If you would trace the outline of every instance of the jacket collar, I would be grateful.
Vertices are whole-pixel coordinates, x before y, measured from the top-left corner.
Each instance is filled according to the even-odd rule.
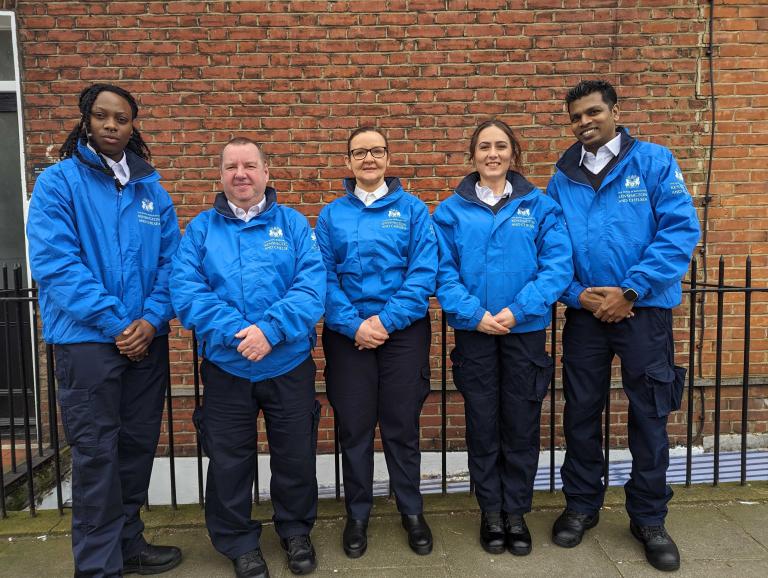
[[[390,204],[400,197],[404,192],[400,180],[396,177],[385,177],[385,182],[388,188],[388,192],[382,197],[366,208],[374,208]],[[347,194],[353,198],[362,205],[363,204],[354,193],[356,184],[355,178],[348,177],[343,180],[344,188]]]
[[[535,189],[534,185],[519,173],[511,170],[507,172],[506,179],[512,186],[512,193],[509,200],[513,200],[525,196]],[[480,181],[480,176],[478,172],[473,172],[465,177],[454,191],[465,200],[486,206],[477,197],[475,190],[475,185]]]
[[[227,198],[224,192],[219,192],[214,199],[213,207],[215,211],[226,218],[239,220],[235,215],[228,203]],[[274,188],[270,187],[266,187],[265,191],[266,203],[263,211],[256,217],[249,222],[249,224],[258,221],[258,217],[266,213],[271,207],[277,203],[276,192]]]
[[[582,145],[578,140],[566,150],[556,164],[556,168],[565,174],[571,180],[591,186],[586,176],[580,168]],[[624,160],[636,141],[630,134],[626,127],[618,126],[618,130],[621,137],[621,143],[615,167]],[[604,183],[610,179],[606,178]],[[609,172],[613,173],[613,169]]]
[[[145,160],[140,157],[130,150],[125,148],[126,159],[130,173],[130,178],[129,183],[143,179],[151,175],[156,173],[155,168]],[[105,172],[99,168],[103,167],[102,162],[98,155],[85,144],[78,142],[77,146],[77,150],[80,156],[86,162],[84,163],[76,156],[74,157],[75,161],[94,171]]]

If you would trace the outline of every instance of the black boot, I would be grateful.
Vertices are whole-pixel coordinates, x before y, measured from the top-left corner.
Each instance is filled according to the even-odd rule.
[[[361,557],[366,552],[367,546],[367,530],[368,520],[359,520],[348,518],[343,533],[343,548],[345,553],[348,557],[353,559]]]
[[[423,515],[424,514],[410,515],[402,514],[401,517],[403,526],[406,530],[408,534],[408,542],[410,547],[416,554],[423,555],[427,555],[432,551],[433,543],[432,533]]]
[[[524,556],[530,554],[532,547],[532,540],[529,530],[522,514],[518,515],[506,514],[504,522],[504,526],[506,537],[506,546],[510,553],[517,556]]]
[[[579,513],[566,508],[554,523],[552,531],[552,539],[554,543],[562,547],[569,548],[577,546],[581,541],[586,530],[595,527],[599,520],[599,512],[592,515]]]
[[[680,555],[676,544],[666,531],[664,525],[654,526],[640,526],[630,521],[630,529],[632,533],[639,541],[643,543],[646,557],[649,563],[655,568],[662,571],[675,571],[679,569],[680,563]]]
[[[484,550],[492,554],[499,554],[503,553],[506,547],[505,542],[505,532],[501,512],[487,511],[483,511],[481,515],[480,538],[480,542]]]

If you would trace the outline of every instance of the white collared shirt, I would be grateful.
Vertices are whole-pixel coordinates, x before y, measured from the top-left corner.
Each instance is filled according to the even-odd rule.
[[[357,186],[355,188],[354,193],[366,206],[370,206],[374,202],[387,194],[389,189],[387,184],[385,182],[375,190],[371,192],[366,191]]]
[[[266,205],[266,196],[264,195],[259,203],[250,207],[247,212],[243,209],[237,206],[230,201],[227,201],[229,206],[237,218],[242,220],[247,223],[253,218],[261,213],[264,209]]]
[[[502,199],[511,195],[513,190],[511,183],[509,181],[505,181],[505,185],[503,193],[499,196],[496,196],[491,188],[481,185],[479,181],[478,181],[475,186],[476,195],[479,200],[491,206],[495,206]]]
[[[116,177],[122,185],[126,185],[130,179],[130,170],[127,163],[127,157],[124,152],[120,161],[115,161],[105,155],[101,155],[105,160],[114,173]],[[96,154],[98,154],[89,142],[87,145],[90,150]]]
[[[596,154],[589,153],[582,145],[582,153],[579,165],[584,165],[592,174],[597,174],[604,169],[607,164],[615,157],[619,155],[621,144],[621,135],[619,133],[607,143],[599,148]]]

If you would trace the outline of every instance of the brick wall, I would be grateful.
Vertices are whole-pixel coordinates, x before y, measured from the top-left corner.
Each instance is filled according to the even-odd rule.
[[[708,2],[684,0],[527,0],[250,1],[88,2],[16,1],[22,55],[27,162],[31,166],[52,160],[76,118],[76,95],[83,86],[94,81],[116,82],[134,92],[142,106],[139,122],[183,224],[209,205],[217,189],[217,153],[230,136],[246,133],[260,141],[271,156],[271,173],[282,202],[295,206],[313,221],[322,206],[338,195],[340,179],[346,174],[342,159],[347,133],[362,123],[375,123],[387,130],[393,155],[391,172],[430,205],[438,203],[469,170],[465,148],[474,125],[494,115],[514,126],[523,143],[525,174],[543,188],[561,151],[571,142],[562,100],[565,90],[581,78],[603,76],[619,87],[621,120],[636,135],[667,146],[677,155],[703,219],[708,150],[712,126],[707,51]],[[699,281],[717,281],[717,257],[723,255],[727,283],[744,283],[744,257],[751,254],[754,284],[767,284],[768,191],[766,187],[768,147],[768,71],[768,6],[761,2],[715,1],[714,72],[717,120],[708,220],[707,260],[698,254]],[[738,379],[742,369],[744,296],[730,293],[724,301],[723,376]],[[762,382],[768,372],[768,297],[758,293],[753,297],[751,374]],[[707,316],[695,375],[708,380],[715,375],[715,298],[711,294],[702,305]],[[173,382],[178,392],[188,392],[193,379],[188,333],[173,329]],[[687,308],[677,318],[680,357],[687,360]]]

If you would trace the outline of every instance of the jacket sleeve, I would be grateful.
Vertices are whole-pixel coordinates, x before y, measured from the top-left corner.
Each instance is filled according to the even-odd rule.
[[[161,239],[159,260],[154,287],[144,303],[142,317],[156,328],[173,318],[174,314],[170,299],[169,281],[172,265],[172,260],[179,245],[180,235],[177,219],[173,204],[164,189],[161,194],[167,202],[161,213]]]
[[[314,232],[310,227],[305,217],[297,213],[293,213],[292,229],[296,255],[295,274],[290,287],[283,297],[268,308],[261,320],[256,323],[273,347],[284,341],[291,342],[306,337],[314,330],[314,326],[323,314],[326,293],[325,270]]]
[[[579,309],[582,308],[579,298],[582,292],[586,290],[587,286],[583,285],[577,278],[575,274],[575,265],[573,261],[575,254],[572,258],[571,268],[573,272],[571,280],[558,300],[568,307]],[[560,204],[559,193],[555,180],[557,175],[557,171],[550,180],[547,187],[546,194],[553,199],[556,203]],[[570,236],[566,225],[566,233]],[[565,226],[565,220],[563,216],[563,223]]]
[[[95,327],[110,339],[120,334],[132,321],[124,304],[115,296],[110,294],[81,259],[81,247],[73,207],[68,197],[69,187],[60,174],[50,169],[39,176],[34,188],[28,215],[27,230],[31,271],[40,288],[55,305],[73,319],[81,323]]]
[[[443,219],[439,208],[433,218],[438,245],[439,258],[437,280],[437,297],[444,311],[455,316],[454,329],[474,330],[480,322],[486,311],[478,298],[470,294],[460,277],[460,258],[457,251],[454,238],[455,228],[447,219]]]
[[[403,284],[389,299],[379,314],[383,327],[390,333],[396,330],[402,330],[425,315],[429,306],[429,299],[435,292],[438,259],[436,238],[428,208],[419,202],[414,208],[409,241],[408,265]]]
[[[324,211],[318,218],[315,230],[319,247],[326,270],[326,285],[327,291],[325,303],[325,325],[331,329],[337,331],[354,340],[355,335],[363,320],[341,287],[337,272],[337,267],[333,249],[333,243]]]
[[[643,253],[640,262],[629,269],[621,286],[634,288],[638,295],[638,301],[649,295],[659,294],[672,285],[679,282],[687,272],[692,254],[700,237],[700,229],[696,212],[690,195],[683,181],[680,169],[670,152],[666,150],[668,157],[668,161],[662,170],[654,190],[649,192],[657,224],[657,230],[653,239]]]
[[[205,228],[208,224],[204,213],[189,223],[172,262],[172,268],[170,278],[170,292],[172,305],[180,322],[188,329],[195,330],[200,340],[230,348],[236,347],[239,342],[234,335],[250,324],[237,309],[220,298],[210,285],[203,267],[203,241],[205,237]]]
[[[535,277],[523,286],[509,307],[518,325],[533,318],[546,315],[551,305],[557,301],[573,279],[573,260],[571,243],[560,206],[553,206],[545,215],[535,240],[537,252],[537,271]]]

